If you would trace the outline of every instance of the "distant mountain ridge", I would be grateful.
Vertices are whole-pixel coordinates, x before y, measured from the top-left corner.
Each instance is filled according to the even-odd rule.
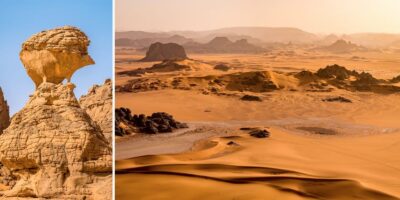
[[[182,31],[160,32],[131,31],[123,32],[116,32],[116,46],[132,46],[137,47],[146,43],[150,43],[144,41],[161,42],[165,43],[170,42],[180,44],[184,44],[181,42],[192,42],[190,40],[197,42],[205,42],[217,37],[226,37],[231,40],[236,40],[245,39],[251,43],[276,42],[308,43],[318,40],[318,36],[301,30],[296,28],[281,28],[259,27],[235,27],[231,28],[225,28],[207,31]]]
[[[189,52],[194,53],[260,53],[265,51],[266,50],[258,46],[251,44],[245,39],[235,40],[237,41],[233,42],[226,37],[216,37],[207,43],[197,43],[195,42],[191,43],[187,43],[183,45],[185,49]]]
[[[226,37],[230,40],[234,41],[238,40],[245,39],[251,44],[259,46],[268,43],[282,43],[305,44],[327,45],[339,39],[343,39],[347,41],[367,47],[380,48],[384,48],[389,46],[396,42],[400,41],[400,34],[380,33],[360,33],[340,35],[333,34],[325,35],[319,35],[296,28],[286,27],[228,27],[230,28],[225,28],[203,31],[180,31],[158,32],[132,31],[116,32],[116,46],[127,46],[135,48],[147,48],[150,44],[155,42],[184,44],[194,42],[201,43],[205,43],[216,37]]]
[[[117,46],[133,47],[141,49],[149,47],[152,44],[157,42],[164,43],[174,43],[182,45],[183,44],[190,42],[194,41],[193,40],[179,35],[174,35],[166,37],[143,38],[144,35],[140,35],[140,39],[132,39],[134,34],[130,35],[126,34],[121,34],[130,38],[119,38],[115,40],[116,47]],[[154,34],[149,34],[152,35]]]
[[[324,51],[334,53],[347,53],[359,51],[367,51],[368,49],[360,45],[355,44],[351,42],[341,39],[339,39],[330,45],[326,46],[319,47],[314,49],[315,50]]]

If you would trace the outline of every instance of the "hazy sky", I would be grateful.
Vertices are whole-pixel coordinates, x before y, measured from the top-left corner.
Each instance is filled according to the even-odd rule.
[[[160,30],[164,31],[173,30],[206,30],[224,27],[241,26],[297,27],[310,32],[319,33],[344,33],[367,32],[379,32],[400,33],[400,0],[116,0],[116,31],[129,30],[148,30],[156,31]]]
[[[21,109],[35,89],[33,83],[26,73],[24,68],[19,58],[19,53],[21,49],[21,44],[33,34],[37,33],[43,30],[66,25],[72,25],[80,28],[87,34],[91,41],[89,52],[96,64],[78,70],[73,77],[71,81],[77,85],[75,93],[78,98],[83,94],[87,93],[88,89],[94,84],[99,84],[103,83],[105,79],[112,77],[112,68],[113,64],[112,57],[112,0],[67,0],[62,1],[56,0],[3,0],[0,4],[0,86],[4,92],[12,114]]]

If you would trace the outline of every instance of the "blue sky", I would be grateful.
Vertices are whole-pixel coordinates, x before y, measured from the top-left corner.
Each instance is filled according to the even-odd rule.
[[[66,25],[71,25],[79,28],[87,34],[91,41],[89,49],[89,53],[97,64],[82,68],[75,73],[71,81],[76,84],[75,94],[78,98],[83,94],[94,84],[102,84],[106,78],[111,78],[113,62],[112,57],[112,36],[113,32],[112,27],[112,0],[8,0],[1,0],[0,6],[0,86],[5,94],[6,99],[10,107],[10,112],[13,114],[22,108],[28,100],[29,95],[33,93],[35,89],[33,82],[27,75],[23,66],[19,58],[19,53],[21,49],[21,44],[33,34],[37,33],[44,30]]]

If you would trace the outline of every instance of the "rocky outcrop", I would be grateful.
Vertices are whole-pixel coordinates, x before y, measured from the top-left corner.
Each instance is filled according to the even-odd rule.
[[[218,64],[214,66],[215,71],[216,70],[224,71],[228,71],[232,68],[225,64]]]
[[[391,79],[390,82],[395,83],[399,83],[400,81],[400,75],[398,76],[397,76]]]
[[[261,102],[262,101],[261,97],[252,95],[245,95],[239,99],[243,100],[241,101],[257,101]]]
[[[80,106],[73,92],[74,84],[67,85],[48,83],[42,83],[36,90],[22,110],[15,114],[9,126],[0,137],[0,160],[3,165],[16,179],[16,183],[11,190],[4,192],[4,196],[22,196],[48,198],[53,198],[63,196],[80,197],[92,195],[88,185],[96,179],[96,174],[103,173],[111,173],[112,166],[111,149],[107,141],[98,127]]]
[[[91,118],[100,128],[103,134],[111,146],[112,142],[112,99],[113,95],[112,88],[112,83],[110,79],[107,79],[103,85],[95,85],[91,88],[89,90],[87,94],[81,97],[79,101],[81,106]]]
[[[266,130],[253,130],[249,132],[249,135],[256,138],[265,138],[270,136],[270,132]]]
[[[175,43],[168,43],[164,44],[159,42],[151,44],[151,45],[146,53],[146,57],[140,60],[145,62],[152,61],[175,60],[181,60],[186,59],[188,58],[186,54],[185,50],[182,46]]]
[[[118,75],[136,76],[140,76],[147,73],[159,73],[159,72],[163,73],[167,72],[186,71],[190,71],[191,67],[187,65],[181,63],[180,64],[178,60],[164,60],[163,62],[155,64],[151,67],[147,68],[142,68],[131,70],[123,71],[118,73]]]
[[[353,102],[349,99],[341,96],[336,96],[338,97],[329,97],[322,100],[322,101],[329,102],[334,102],[347,103],[351,103]]]
[[[88,46],[90,41],[86,35],[77,28],[70,26],[64,26],[64,27],[43,31],[34,35],[22,44],[22,49],[20,53],[20,58],[28,74],[34,82],[37,88],[42,82],[48,82],[57,84],[66,79],[70,82],[71,78],[75,71],[80,68],[95,63],[88,54]]]
[[[1,134],[3,130],[7,128],[10,122],[9,112],[9,108],[6,100],[5,99],[1,87],[0,90],[0,134]]]
[[[320,68],[316,73],[317,76],[321,78],[325,78],[329,79],[330,78],[334,78],[339,80],[343,80],[347,79],[351,76],[358,76],[358,74],[355,70],[351,71],[342,66],[336,65],[329,65],[324,68]]]
[[[187,128],[187,124],[176,121],[173,116],[163,112],[154,113],[150,116],[145,116],[144,114],[136,115],[132,115],[130,109],[126,108],[119,108],[115,110],[116,121],[115,124],[116,129],[114,133],[118,136],[122,136],[137,133],[145,133],[149,134],[166,133],[171,132],[176,129]]]
[[[386,80],[376,78],[371,74],[367,72],[358,72],[353,70],[349,70],[342,66],[336,65],[331,65],[320,69],[316,72],[307,71],[295,72],[257,71],[252,71],[225,73],[220,73],[212,75],[188,76],[180,75],[176,77],[166,76],[139,76],[126,82],[116,87],[116,92],[142,92],[169,89],[189,90],[198,91],[206,95],[210,94],[243,97],[242,100],[257,100],[259,99],[243,95],[255,93],[273,92],[279,90],[311,92],[330,92],[334,90],[347,90],[353,92],[371,92],[385,94],[400,93],[400,86],[396,83],[398,78]]]

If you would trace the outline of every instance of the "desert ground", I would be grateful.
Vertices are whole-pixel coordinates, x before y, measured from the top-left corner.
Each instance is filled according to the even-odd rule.
[[[116,199],[169,199],[173,198],[186,199],[390,199],[400,199],[400,93],[378,87],[370,91],[360,91],[329,84],[317,88],[300,84],[307,78],[294,75],[304,70],[314,72],[329,65],[337,64],[358,72],[368,72],[376,78],[388,80],[400,74],[400,53],[379,51],[338,54],[322,52],[315,52],[295,48],[282,50],[275,50],[259,54],[188,54],[189,60],[180,61],[181,65],[189,66],[184,70],[168,69],[127,75],[120,72],[149,68],[161,62],[138,62],[145,53],[127,49],[116,49],[116,107],[128,107],[135,113],[149,115],[154,112],[167,112],[180,121],[188,123],[189,127],[170,133],[149,135],[137,134],[116,138]],[[251,76],[261,71],[263,76],[279,88],[264,91],[257,86],[247,88],[234,82],[238,76]],[[271,134],[265,138],[256,138],[249,135],[249,130],[266,129]],[[245,94],[259,97],[259,101],[244,101],[240,98]],[[227,71],[215,70],[214,66],[221,63],[231,68]],[[351,101],[347,102],[323,100],[340,96]],[[209,81],[217,79],[230,83],[222,86]],[[129,91],[122,89],[125,85],[134,86],[141,86]],[[392,83],[392,87],[400,87],[399,83]]]

